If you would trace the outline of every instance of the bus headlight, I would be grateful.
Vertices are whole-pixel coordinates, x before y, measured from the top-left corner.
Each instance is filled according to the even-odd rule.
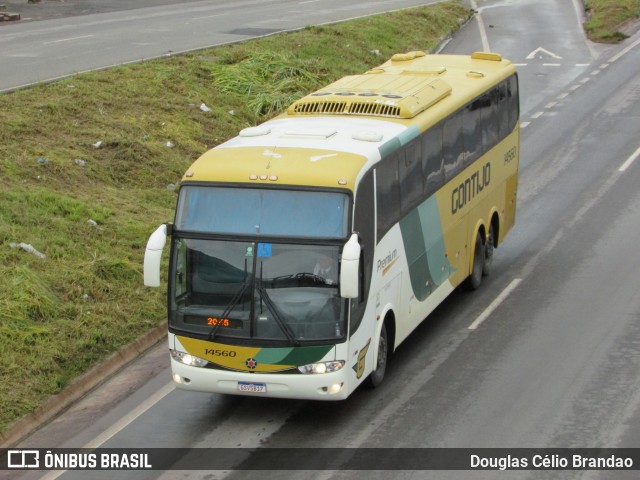
[[[191,366],[200,367],[205,367],[209,362],[205,360],[187,353],[174,350],[170,350],[171,357],[175,360],[183,364]]]
[[[305,366],[299,366],[298,369],[301,373],[306,374],[318,374],[329,373],[337,371],[341,369],[345,365],[345,361],[328,361],[330,362],[325,362],[303,365]]]

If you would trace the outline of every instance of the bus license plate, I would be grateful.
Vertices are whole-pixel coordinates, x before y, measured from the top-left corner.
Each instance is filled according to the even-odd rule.
[[[238,391],[244,392],[259,393],[267,393],[266,384],[262,383],[238,382]]]

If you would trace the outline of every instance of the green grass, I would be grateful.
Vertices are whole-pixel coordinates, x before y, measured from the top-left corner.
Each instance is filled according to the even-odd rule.
[[[235,135],[241,128],[263,121],[310,91],[347,74],[362,72],[388,59],[393,53],[420,49],[429,51],[470,17],[471,11],[452,2],[356,20],[332,26],[310,27],[300,31],[159,60],[75,76],[62,81],[0,96],[0,339],[0,431],[5,431],[14,420],[33,411],[46,397],[62,390],[70,381],[165,318],[165,291],[142,287],[142,261],[147,238],[160,223],[172,219],[177,194],[170,186],[178,183],[184,171],[201,153]],[[9,245],[24,242],[45,255],[45,259]],[[202,102],[211,108],[210,113],[199,110]]]
[[[640,20],[640,0],[586,0],[586,7],[589,17],[584,26],[589,38],[594,41],[604,43],[617,43],[628,36],[621,29],[627,22]]]

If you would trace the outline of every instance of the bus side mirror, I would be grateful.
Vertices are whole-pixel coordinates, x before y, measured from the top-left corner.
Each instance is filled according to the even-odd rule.
[[[353,234],[344,247],[341,260],[340,281],[340,294],[342,298],[358,298],[359,294],[359,269],[361,249],[357,235]]]
[[[160,287],[160,269],[162,253],[166,243],[167,233],[167,224],[163,224],[151,234],[147,243],[144,259],[144,285],[150,287]]]

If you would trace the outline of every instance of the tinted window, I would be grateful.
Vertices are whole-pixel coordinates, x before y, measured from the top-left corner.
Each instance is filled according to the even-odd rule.
[[[384,235],[399,218],[400,214],[400,199],[398,165],[398,154],[394,153],[392,156],[384,160],[376,170],[377,219],[378,223],[377,229],[378,241]]]
[[[482,132],[483,144],[487,147],[483,150],[487,151],[492,148],[498,141],[499,136],[498,105],[498,86],[483,96],[487,97],[485,101],[486,105],[482,110],[481,118],[482,124]]]
[[[423,134],[422,143],[423,171],[425,180],[424,189],[425,198],[435,192],[444,182],[444,162],[442,148],[442,128],[439,123]]]
[[[443,149],[445,176],[447,180],[452,178],[463,169],[462,130],[462,116],[460,111],[452,116],[445,120],[443,127],[442,145]]]
[[[180,192],[175,224],[177,229],[185,231],[232,234],[255,235],[275,235],[314,238],[345,238],[347,234],[348,210],[349,198],[345,193],[246,188],[183,186]]]
[[[422,199],[423,193],[423,181],[421,151],[420,139],[415,139],[404,148],[404,154],[399,157],[400,194],[401,196],[401,208],[403,214],[418,205]]]
[[[483,96],[470,103],[463,111],[463,120],[462,124],[463,136],[463,141],[465,156],[465,163],[468,164],[472,162],[481,155],[483,142],[482,133],[482,111],[485,106],[485,97]]]
[[[513,130],[519,117],[519,110],[518,87],[518,80],[516,74],[507,80],[507,95],[509,118],[509,131]]]

